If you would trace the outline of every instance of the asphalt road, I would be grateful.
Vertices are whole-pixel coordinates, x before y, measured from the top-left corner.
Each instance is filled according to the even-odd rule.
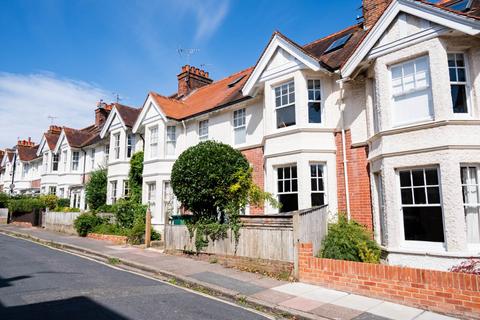
[[[224,303],[157,281],[117,269],[76,256],[27,241],[0,235],[0,320],[34,319],[65,320],[142,319],[148,320],[163,319],[267,319],[260,315],[241,308]]]

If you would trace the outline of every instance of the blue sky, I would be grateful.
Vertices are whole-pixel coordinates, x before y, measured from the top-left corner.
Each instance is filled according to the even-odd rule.
[[[62,1],[46,0],[14,1],[0,0],[0,89],[0,148],[13,145],[17,137],[31,136],[38,141],[49,122],[48,115],[56,116],[55,123],[75,127],[87,126],[92,120],[95,102],[100,98],[111,102],[116,92],[126,105],[141,106],[149,90],[168,95],[176,91],[176,75],[188,59],[177,54],[177,48],[196,48],[200,50],[190,58],[190,64],[198,66],[203,65],[215,80],[255,64],[273,31],[279,30],[301,45],[355,24],[362,0],[319,1],[205,0],[160,1],[94,0]]]

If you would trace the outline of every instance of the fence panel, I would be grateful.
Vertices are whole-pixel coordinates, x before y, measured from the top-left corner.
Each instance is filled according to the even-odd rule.
[[[45,228],[49,230],[67,233],[70,234],[77,234],[73,226],[74,220],[82,213],[78,212],[45,212]]]
[[[325,205],[320,207],[298,212],[298,226],[299,230],[298,234],[300,243],[312,243],[313,247],[313,251],[315,254],[320,250],[322,241],[325,236],[327,232],[328,216],[328,211],[327,213],[328,206]]]

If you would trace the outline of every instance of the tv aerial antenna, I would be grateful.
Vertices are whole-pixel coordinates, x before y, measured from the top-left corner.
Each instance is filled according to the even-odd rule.
[[[54,120],[59,118],[51,115],[48,115],[47,117],[50,121],[53,126],[53,124]]]
[[[122,100],[124,99],[119,95],[121,94],[113,92],[112,91],[112,96],[113,94],[116,102],[117,103],[118,103]]]
[[[177,50],[178,53],[180,57],[186,57],[187,61],[187,64],[190,65],[190,60],[191,56],[201,51],[197,48],[183,48],[179,47]]]

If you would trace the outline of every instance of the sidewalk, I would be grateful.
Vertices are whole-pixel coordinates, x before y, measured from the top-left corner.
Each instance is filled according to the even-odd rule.
[[[36,228],[26,228],[8,225],[0,225],[0,233],[23,235],[71,250],[105,258],[119,258],[125,265],[152,273],[157,273],[168,279],[173,279],[180,282],[205,288],[220,295],[275,311],[279,314],[290,314],[298,318],[319,319],[353,319],[364,320],[399,319],[431,320],[455,319],[438,314],[389,302],[302,283],[293,283],[277,280],[260,275],[237,270],[210,263],[177,256],[166,255],[154,249],[143,249],[127,246],[113,245],[107,242],[103,241],[67,235]]]

